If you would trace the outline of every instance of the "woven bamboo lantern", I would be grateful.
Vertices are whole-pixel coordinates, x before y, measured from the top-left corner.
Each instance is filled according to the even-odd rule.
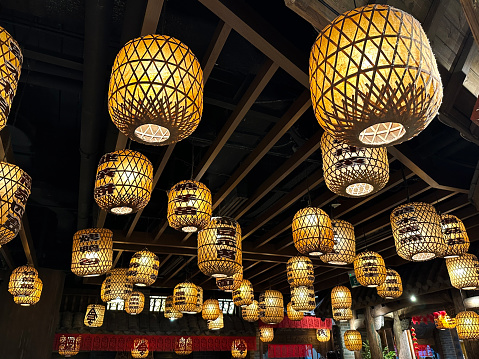
[[[316,334],[317,340],[320,342],[326,342],[330,341],[330,330],[328,329],[317,329]]]
[[[0,246],[6,244],[17,236],[21,227],[21,220],[25,209],[26,203],[31,192],[31,184],[32,180],[30,176],[17,166],[4,162],[0,162],[0,194],[1,198],[0,205]],[[1,77],[2,57],[0,53],[0,104],[2,100],[1,94],[3,90],[2,81],[8,81]],[[0,26],[0,51],[2,48],[2,29]],[[2,110],[0,105],[0,122]]]
[[[133,358],[147,358],[149,353],[149,343],[147,339],[140,338],[136,338],[134,341],[132,351],[131,349],[131,354]]]
[[[350,308],[352,304],[351,292],[350,291],[347,287],[343,286],[337,286],[332,289],[331,294],[331,304],[333,308]]]
[[[170,227],[181,231],[190,233],[199,231],[207,227],[211,219],[212,211],[212,197],[211,192],[203,183],[192,180],[186,180],[178,183],[172,187],[168,193],[168,204],[167,217]]]
[[[456,327],[456,320],[455,318],[451,318],[450,316],[446,314],[443,318],[442,320],[444,328],[447,329],[452,329]]]
[[[241,229],[237,221],[226,217],[213,217],[207,227],[198,233],[198,267],[205,275],[222,278],[234,275],[240,271],[242,267]]]
[[[284,306],[283,297],[282,293],[276,290],[266,290],[260,294],[259,301],[259,316],[261,321],[266,324],[277,324],[281,322],[284,318]]]
[[[290,301],[287,305],[287,314],[288,318],[292,321],[298,321],[302,320],[304,316],[304,312],[298,311],[292,308],[292,304]]]
[[[448,214],[441,214],[440,217],[442,232],[447,244],[447,249],[444,258],[448,258],[457,257],[466,253],[469,249],[470,241],[467,232],[463,223],[458,217]]]
[[[334,193],[341,196],[357,198],[375,193],[382,189],[389,182],[389,165],[386,148],[373,148],[352,146],[334,137],[325,131],[321,140],[321,150],[322,154],[324,178],[327,187]]]
[[[6,126],[7,120],[9,115],[12,102],[16,92],[23,62],[23,56],[19,45],[4,28],[0,27],[0,97],[0,130]]]
[[[217,319],[220,313],[219,303],[218,300],[214,299],[209,299],[203,302],[202,315],[203,319],[208,320],[213,320]]]
[[[243,307],[241,311],[242,314],[242,318],[246,321],[251,322],[255,322],[259,320],[259,305],[257,301],[253,299],[253,301],[250,305]]]
[[[317,256],[331,252],[334,246],[333,234],[331,221],[328,215],[321,209],[312,207],[308,207],[298,211],[295,215],[292,222],[292,229],[294,245],[299,252],[306,255]]]
[[[43,287],[43,283],[39,277],[38,276],[35,280],[34,284],[34,288],[33,292],[28,295],[24,296],[20,295],[18,296],[14,296],[14,302],[22,306],[31,306],[36,304],[40,300],[42,292]]]
[[[96,304],[90,304],[87,308],[84,319],[84,325],[88,327],[101,327],[103,324],[105,312],[105,307],[104,305]]]
[[[203,109],[203,73],[199,63],[195,56],[187,46],[173,37],[153,34],[140,37],[129,41],[120,51],[116,57],[111,73],[108,97],[108,104],[109,112],[113,122],[121,132],[133,140],[142,143],[152,145],[168,145],[183,140],[194,132],[200,121]]]
[[[332,252],[321,255],[320,258],[323,262],[334,265],[346,265],[354,262],[356,254],[356,242],[354,228],[351,223],[343,220],[331,220],[334,237],[334,246]]]
[[[398,9],[385,5],[368,5],[347,12],[339,16],[320,32],[311,50],[309,65],[310,88],[313,106],[317,120],[324,129],[343,141],[355,146],[367,145],[369,147],[391,146],[406,141],[419,134],[432,120],[438,112],[443,96],[442,85],[435,58],[427,37],[419,22],[412,16]]]
[[[119,215],[134,213],[144,208],[148,203],[151,197],[153,177],[153,168],[151,163],[145,156],[138,152],[125,149],[105,154],[100,160],[97,170],[94,192],[94,198],[100,208],[106,211]]]
[[[253,302],[254,298],[254,292],[253,287],[250,281],[245,279],[243,279],[240,286],[235,290],[233,292],[233,300],[235,305],[238,306],[244,307],[251,304]]]
[[[314,282],[314,270],[312,262],[308,257],[302,256],[296,256],[289,259],[287,263],[287,276],[288,282],[290,286],[311,286]]]
[[[292,306],[295,310],[303,312],[309,312],[315,309],[316,305],[315,300],[315,294],[313,285],[308,287],[291,287],[291,300]]]
[[[113,247],[112,239],[113,235],[112,230],[101,228],[92,228],[90,229],[84,229],[76,232],[73,237],[73,243],[71,269],[74,274],[81,277],[89,277],[98,276],[106,273],[112,267]]]
[[[127,274],[128,269],[124,268],[114,268],[107,273],[104,281],[101,288],[101,299],[105,302],[122,302],[128,299],[128,297],[132,291],[133,287],[132,283],[128,281]]]
[[[76,355],[79,353],[81,344],[81,336],[69,336],[61,335],[59,341],[59,354],[65,357],[71,357]]]
[[[456,328],[459,339],[466,340],[475,340],[479,339],[479,315],[472,311],[464,311],[457,314],[455,319],[456,321]]]
[[[137,286],[148,286],[153,284],[157,279],[159,267],[159,260],[157,255],[145,249],[145,250],[137,252],[133,255],[130,261],[128,273],[128,280],[132,283]]]
[[[233,358],[245,358],[247,354],[247,343],[243,340],[245,339],[236,339],[232,341],[231,349],[231,353]]]
[[[273,341],[274,337],[274,329],[271,327],[260,327],[260,340],[265,343]]]
[[[202,312],[203,304],[203,291],[202,287],[198,286],[197,287],[198,292],[196,305],[195,310],[195,312],[198,313]]]
[[[188,355],[192,353],[193,349],[193,345],[192,338],[190,337],[180,337],[175,340],[175,353],[178,355]]]
[[[387,273],[384,260],[378,253],[370,251],[365,251],[357,255],[354,264],[354,271],[358,281],[362,286],[371,287],[376,287],[384,283]]]
[[[31,266],[28,265],[24,266],[18,267],[13,270],[10,276],[8,291],[14,296],[29,296],[34,292],[35,288],[35,282],[38,277],[38,273],[36,269]]]
[[[224,326],[224,316],[222,311],[220,311],[219,316],[214,320],[212,320],[208,322],[208,329],[211,330],[219,330],[223,328]]]
[[[351,351],[360,351],[362,348],[362,341],[360,332],[356,330],[346,330],[344,334],[344,342],[346,349],[347,349]]]
[[[377,294],[381,297],[387,299],[396,299],[400,297],[403,292],[402,281],[400,276],[398,272],[392,269],[388,268],[386,278],[383,284],[379,285],[377,288]]]
[[[398,255],[407,260],[412,261],[424,261],[432,259],[436,257],[443,257],[447,250],[448,246],[441,230],[440,218],[437,214],[435,209],[431,204],[417,202],[413,202],[399,206],[393,210],[390,217],[392,230]]]
[[[145,298],[143,293],[137,291],[133,291],[128,297],[126,301],[125,299],[125,311],[129,314],[131,315],[135,315],[139,314],[143,311],[145,302]]]
[[[479,288],[479,262],[476,256],[472,254],[467,253],[459,257],[447,258],[446,260],[446,264],[452,286],[458,289],[469,290],[473,290]]]
[[[170,319],[171,321],[182,318],[183,317],[183,313],[182,313],[175,308],[173,304],[173,296],[167,296],[165,303],[164,317]]]
[[[196,314],[197,312],[198,297],[199,293],[198,288],[195,284],[187,282],[176,284],[173,293],[173,304],[176,309],[181,312],[187,314]]]
[[[227,292],[232,292],[237,289],[238,289],[241,284],[243,280],[243,268],[241,268],[241,270],[236,273],[232,276],[224,278],[216,278],[216,284],[219,289],[224,291]]]
[[[351,320],[353,317],[351,308],[334,308],[333,306],[332,311],[333,315],[333,319],[336,321],[344,321]]]

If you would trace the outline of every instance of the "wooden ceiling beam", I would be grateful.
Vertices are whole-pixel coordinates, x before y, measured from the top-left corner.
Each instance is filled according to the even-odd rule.
[[[338,15],[319,1],[315,0],[284,0],[286,6],[313,25],[317,30],[319,32],[331,22]]]
[[[204,82],[205,84],[210,75],[223,48],[229,35],[231,31],[231,27],[220,19],[216,28],[211,41],[203,59],[201,66],[203,70],[203,76]]]
[[[4,247],[0,247],[0,252],[2,256],[10,270],[13,270],[15,267],[13,259],[11,256],[9,249],[7,247],[3,246]]]
[[[168,282],[170,281],[184,268],[193,260],[195,259],[195,257],[191,257],[187,260],[181,265],[170,275],[166,281]]]
[[[477,5],[477,1],[471,0],[460,0],[462,6],[467,19],[468,23],[477,45],[479,46],[479,9]]]

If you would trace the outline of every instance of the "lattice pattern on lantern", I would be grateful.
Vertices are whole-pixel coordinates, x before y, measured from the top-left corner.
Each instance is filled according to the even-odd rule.
[[[443,312],[435,313],[433,314],[435,315],[434,322],[437,329],[442,330],[451,329],[456,327],[456,321],[454,318],[450,318],[450,317],[444,310]]]
[[[441,227],[440,218],[432,205],[425,203],[413,202],[399,206],[393,210],[390,217],[392,230],[398,255],[407,260],[418,261],[424,261],[432,259],[436,257],[442,257],[446,253],[448,245],[441,231]]]
[[[303,312],[308,312],[314,310],[316,306],[315,299],[314,286],[310,286],[308,287],[291,287],[291,300],[292,306],[295,310]]]
[[[97,170],[94,192],[94,198],[100,208],[109,212],[120,215],[134,213],[144,208],[148,203],[151,197],[153,176],[153,168],[151,163],[145,156],[138,152],[125,149],[105,154],[100,160]]]
[[[133,291],[128,297],[126,301],[125,299],[125,311],[129,314],[131,315],[135,315],[139,314],[143,311],[145,302],[145,298],[143,293],[137,291]]]
[[[59,346],[59,354],[65,357],[70,357],[74,356],[78,354],[80,350],[81,340],[81,336],[68,336],[62,335],[61,337],[60,335]]]
[[[331,294],[331,304],[333,308],[350,308],[352,304],[351,292],[350,291],[347,287],[343,286],[337,286],[332,289]]]
[[[236,339],[232,342],[231,349],[231,353],[233,358],[245,358],[247,354],[247,344],[244,339]]]
[[[188,355],[192,353],[193,349],[193,345],[192,338],[190,337],[180,337],[175,340],[175,353],[178,355]]]
[[[131,352],[132,357],[135,358],[147,358],[149,353],[149,343],[147,339],[141,338],[136,338],[134,341],[133,346]]]
[[[447,214],[441,214],[440,216],[442,232],[447,244],[447,249],[444,258],[456,257],[461,255],[467,253],[469,248],[470,242],[467,232],[463,223],[459,218],[453,215]]]
[[[311,286],[314,282],[314,270],[312,262],[308,257],[302,256],[296,256],[289,259],[287,263],[287,279],[290,286]]]
[[[333,233],[330,217],[320,208],[308,207],[298,211],[295,215],[292,222],[292,231],[294,244],[296,248],[300,253],[314,256],[318,256],[332,251],[334,246]]]
[[[84,325],[88,327],[101,327],[103,324],[105,312],[105,308],[106,309],[104,305],[96,304],[91,304],[86,307],[88,308],[87,309],[84,318]]]
[[[354,271],[358,281],[362,286],[371,287],[376,287],[384,283],[387,273],[384,260],[378,253],[370,251],[366,251],[358,254],[354,262]]]
[[[463,256],[448,258],[446,260],[446,264],[452,286],[458,289],[469,290],[473,290],[479,288],[479,262],[476,256],[469,253],[462,255]]]
[[[218,300],[214,299],[209,299],[203,302],[202,315],[203,319],[208,320],[213,320],[217,319],[220,313],[219,303]]]
[[[133,289],[133,284],[128,281],[127,274],[128,269],[124,268],[115,268],[106,273],[106,277],[102,284],[101,291],[101,297],[102,301],[107,302],[121,302],[127,300],[129,296]]]
[[[203,305],[203,291],[202,287],[198,286],[197,287],[198,292],[196,305],[195,310],[196,313],[200,313],[202,311]]]
[[[36,269],[31,266],[27,265],[25,266],[17,267],[11,273],[9,282],[8,291],[14,296],[26,296],[30,295],[34,292],[35,288],[35,282],[38,277],[38,273]]]
[[[472,311],[464,311],[457,314],[455,319],[456,321],[456,328],[459,339],[466,340],[479,340],[479,315]]]
[[[198,288],[195,284],[187,282],[176,284],[173,293],[173,304],[176,309],[181,312],[187,314],[196,314],[199,293]]]
[[[108,98],[109,112],[113,122],[123,134],[138,142],[153,145],[168,145],[183,140],[194,132],[200,121],[203,108],[203,73],[199,63],[195,56],[187,46],[175,38],[168,36],[153,34],[140,37],[129,41],[120,51],[116,57],[111,73]]]
[[[165,303],[164,317],[173,320],[179,319],[183,317],[183,313],[182,313],[175,308],[173,304],[173,296],[167,296]]]
[[[243,307],[241,311],[242,314],[242,318],[246,321],[251,322],[255,322],[259,320],[259,305],[257,301],[253,299],[253,301],[250,305]]]
[[[159,260],[157,255],[145,249],[145,250],[137,252],[133,255],[130,261],[129,268],[127,275],[130,282],[137,286],[143,286],[152,285],[157,279],[159,267]]]
[[[452,329],[456,327],[456,320],[455,318],[451,318],[450,316],[446,314],[442,319],[443,326],[447,329]]]
[[[212,197],[211,192],[203,183],[192,180],[186,180],[178,183],[172,187],[168,193],[168,204],[167,217],[170,227],[185,232],[196,232],[207,227],[211,219],[212,211]]]
[[[392,269],[388,268],[386,278],[384,282],[377,287],[377,294],[381,297],[387,299],[396,299],[400,297],[403,293],[402,280],[398,272]]]
[[[354,228],[351,223],[343,220],[331,220],[334,237],[334,246],[332,252],[321,255],[320,258],[323,262],[335,265],[344,265],[353,263],[356,255],[356,241],[354,232]]]
[[[9,115],[12,102],[16,92],[23,62],[23,56],[19,45],[4,28],[0,27],[0,107],[0,130],[6,126],[7,120]]]
[[[317,340],[320,342],[328,342],[330,339],[330,330],[328,329],[317,329],[316,334]]]
[[[261,321],[266,324],[277,324],[281,322],[284,318],[284,306],[283,297],[282,293],[276,290],[266,290],[260,294],[259,301],[259,316]]]
[[[344,321],[351,320],[353,317],[351,308],[334,308],[333,306],[332,311],[333,315],[333,319],[336,321]]]
[[[344,334],[344,342],[346,349],[347,349],[351,351],[360,351],[362,348],[362,341],[360,332],[356,330],[346,330]]]
[[[224,326],[224,318],[223,313],[224,312],[220,311],[219,316],[214,320],[208,321],[208,329],[211,330],[219,330],[223,328]]]
[[[389,182],[389,165],[386,148],[370,148],[366,147],[352,146],[334,137],[325,131],[321,140],[321,147],[325,185],[333,192],[341,196],[357,198],[375,193],[382,189]]]
[[[7,243],[16,237],[21,227],[21,220],[25,210],[26,203],[31,192],[31,184],[32,180],[30,176],[17,166],[4,162],[0,162],[0,194],[1,198],[0,207],[0,246]],[[2,81],[6,80],[0,77],[0,103],[2,100]],[[2,39],[2,29],[0,26],[0,51],[2,48],[1,37]],[[3,56],[0,54],[0,75],[2,66],[1,61]],[[0,118],[2,109],[0,104]]]
[[[260,327],[260,340],[265,343],[273,341],[274,337],[274,329],[271,327]]]
[[[43,283],[39,277],[38,276],[35,280],[34,284],[34,288],[33,292],[28,295],[24,296],[20,295],[18,296],[14,296],[14,302],[22,306],[28,306],[35,305],[40,300],[42,292],[43,287]]]
[[[106,273],[106,272],[112,268],[113,246],[112,240],[113,234],[111,230],[102,228],[93,228],[89,229],[84,229],[76,232],[73,237],[72,260],[71,269],[74,274],[81,277],[87,277],[98,276]]]
[[[198,233],[198,267],[206,276],[221,277],[231,276],[240,271],[242,267],[242,256],[241,233],[241,228],[236,220],[226,217],[213,217],[207,227]]]
[[[290,320],[294,321],[298,321],[302,320],[304,316],[304,312],[298,311],[292,308],[292,304],[290,301],[287,305],[287,315]]]
[[[310,87],[313,106],[317,120],[324,129],[343,141],[352,145],[374,147],[395,145],[408,140],[417,135],[431,122],[438,112],[443,96],[442,85],[435,58],[427,37],[419,22],[412,16],[398,9],[384,5],[368,5],[347,12],[339,16],[321,31],[312,47],[309,62]]]
[[[253,302],[254,298],[254,292],[253,287],[250,281],[245,279],[243,279],[240,285],[237,289],[233,291],[233,300],[235,305],[238,306],[244,307],[251,304]]]
[[[216,278],[216,284],[219,289],[224,291],[227,292],[232,292],[239,288],[243,280],[243,268],[241,268],[241,270],[233,275],[234,276],[223,278]]]

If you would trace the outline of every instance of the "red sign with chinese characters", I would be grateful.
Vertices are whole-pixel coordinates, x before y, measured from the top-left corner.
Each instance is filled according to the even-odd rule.
[[[268,358],[312,358],[312,345],[268,345]]]

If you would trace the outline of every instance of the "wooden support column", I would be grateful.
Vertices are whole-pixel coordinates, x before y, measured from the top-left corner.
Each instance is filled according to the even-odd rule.
[[[393,325],[393,329],[394,337],[398,354],[400,354],[401,348],[401,337],[402,333],[401,324],[399,317],[399,313],[395,310],[393,313],[393,321],[394,319]]]
[[[374,327],[374,319],[372,316],[371,309],[368,305],[365,309],[365,320],[367,336],[370,345],[371,357],[374,358],[382,358],[382,350],[381,345],[380,338]]]

